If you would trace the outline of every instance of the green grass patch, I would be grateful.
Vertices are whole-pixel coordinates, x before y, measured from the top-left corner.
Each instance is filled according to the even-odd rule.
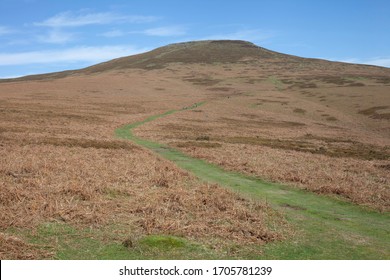
[[[149,235],[140,240],[140,244],[154,248],[160,249],[163,250],[168,250],[185,247],[186,243],[184,239],[178,238],[179,237],[160,235]]]
[[[226,258],[225,254],[218,252],[211,247],[180,237],[165,235],[151,235],[136,237],[132,237],[133,233],[131,229],[127,229],[118,225],[91,229],[76,227],[60,222],[51,222],[43,224],[33,231],[17,229],[9,229],[8,232],[15,236],[19,236],[25,240],[41,249],[54,252],[53,259],[66,260],[114,260],[161,259],[217,259]]]

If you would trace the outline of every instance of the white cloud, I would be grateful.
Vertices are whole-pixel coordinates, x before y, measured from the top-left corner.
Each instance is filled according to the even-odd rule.
[[[108,38],[119,37],[127,35],[125,34],[127,33],[120,30],[112,30],[101,34],[101,36],[108,37]]]
[[[8,34],[14,33],[14,30],[13,30],[9,28],[4,26],[0,26],[0,36]]]
[[[183,27],[177,26],[167,26],[165,27],[160,27],[148,29],[141,32],[142,33],[149,36],[159,36],[163,37],[168,36],[178,36],[185,35],[186,33],[185,29]]]
[[[136,31],[131,31],[125,32],[121,30],[112,30],[101,34],[101,36],[108,37],[119,37],[124,36],[128,34],[139,34],[149,36],[165,37],[174,36],[181,36],[186,34],[186,30],[183,27],[179,26],[163,26],[165,27],[160,27],[152,28],[144,30]]]
[[[78,27],[88,25],[94,25],[126,22],[137,23],[144,23],[156,21],[159,18],[152,16],[126,15],[122,15],[109,12],[99,13],[84,13],[80,12],[76,13],[70,12],[64,12],[58,14],[43,21],[42,22],[34,23],[36,26],[59,27]]]
[[[96,63],[116,58],[135,54],[146,51],[146,49],[139,49],[129,46],[117,45],[115,46],[110,46],[92,47],[84,46],[59,50],[49,50],[14,53],[0,53],[0,66],[20,65],[37,64],[68,63],[75,63],[79,62]]]
[[[51,30],[45,35],[38,36],[38,39],[39,41],[44,43],[61,44],[67,43],[74,40],[75,38],[74,34],[60,31],[58,30]]]

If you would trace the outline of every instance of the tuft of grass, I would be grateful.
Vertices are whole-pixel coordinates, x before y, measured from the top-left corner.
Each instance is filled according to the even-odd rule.
[[[212,86],[217,84],[221,81],[219,80],[207,77],[198,78],[188,77],[190,78],[185,78],[184,81],[192,82],[195,85],[208,86]]]
[[[280,80],[285,84],[287,84],[289,85],[288,89],[305,89],[316,88],[318,87],[316,83],[310,81],[302,80],[294,80],[282,79],[284,80]]]
[[[326,120],[331,121],[337,121],[338,119],[332,116],[330,116],[326,118]]]
[[[174,146],[181,148],[199,147],[206,148],[218,148],[222,146],[220,143],[214,142],[209,142],[191,141],[187,141],[185,142],[180,142],[174,143]]]
[[[378,111],[383,110],[389,109],[389,106],[374,106],[376,107],[371,107],[367,109],[363,110],[361,110],[357,113],[362,114],[368,116],[374,119],[383,119],[390,120],[390,113],[378,113]]]
[[[217,91],[228,92],[233,90],[235,88],[227,87],[213,87],[211,88],[207,88],[207,90],[213,91]]]
[[[305,114],[306,112],[307,111],[301,108],[295,108],[293,111],[294,113]]]
[[[199,135],[196,139],[196,141],[210,141],[210,136],[204,135],[200,136]]]
[[[263,105],[263,103],[271,103],[283,105],[288,105],[289,103],[288,101],[272,100],[266,99],[262,99],[258,98],[257,100],[261,101],[256,105]]]

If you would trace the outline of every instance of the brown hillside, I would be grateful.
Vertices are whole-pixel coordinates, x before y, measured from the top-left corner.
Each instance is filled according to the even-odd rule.
[[[276,66],[281,66],[277,68],[280,73],[286,71],[303,72],[315,70],[331,70],[336,71],[355,70],[365,71],[369,69],[377,74],[387,72],[380,67],[333,62],[322,60],[305,58],[279,53],[257,46],[254,44],[246,41],[232,40],[221,40],[211,41],[198,41],[179,43],[173,44],[155,49],[145,53],[119,58],[78,70],[74,70],[43,74],[34,75],[13,79],[6,79],[0,80],[0,82],[12,81],[35,80],[62,78],[74,75],[98,73],[108,71],[128,69],[142,69],[149,70],[165,68],[172,64],[211,64],[242,63],[250,64],[257,63],[270,70]]]
[[[114,133],[116,128],[174,109],[188,107],[198,102],[205,102],[202,106],[168,115],[145,124],[133,130],[136,135],[175,147],[190,155],[216,164],[227,169],[342,199],[380,211],[390,211],[390,69],[386,68],[303,58],[277,53],[244,41],[203,41],[169,45],[146,53],[117,59],[79,70],[31,76],[0,81],[0,234],[5,243],[12,239],[12,254],[0,251],[0,256],[24,258],[42,254],[39,248],[31,247],[26,240],[14,238],[8,228],[35,229],[47,222],[65,223],[76,227],[103,228],[112,224],[121,224],[119,231],[135,239],[146,234],[173,234],[196,240],[214,240],[211,245],[233,243],[259,245],[283,238],[285,230],[283,220],[267,206],[240,197],[217,186],[202,183],[186,172],[137,145],[115,138]],[[27,254],[20,254],[25,247]]]

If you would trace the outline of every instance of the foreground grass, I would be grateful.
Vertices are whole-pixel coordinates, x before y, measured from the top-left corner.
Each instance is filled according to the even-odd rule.
[[[166,235],[147,235],[136,239],[130,238],[123,233],[126,231],[120,229],[116,226],[96,229],[85,229],[76,228],[67,224],[54,222],[43,224],[34,233],[19,232],[21,231],[12,232],[15,234],[26,236],[30,242],[40,248],[44,248],[46,244],[52,244],[46,249],[56,252],[49,258],[68,260],[74,259],[81,260],[102,260],[141,259],[182,259],[188,257],[192,259],[214,259],[218,257],[213,250],[202,245],[179,237]]]
[[[164,260],[187,259],[193,260],[200,259],[252,259],[256,256],[253,252],[261,252],[263,246],[254,244],[239,246],[235,243],[225,242],[218,244],[218,240],[203,243],[199,241],[190,240],[180,236],[164,235],[145,235],[134,238],[134,236],[127,235],[132,231],[120,225],[113,225],[101,228],[77,228],[68,224],[60,222],[52,222],[43,224],[33,231],[22,229],[11,228],[6,231],[13,236],[18,236],[22,237],[29,242],[30,248],[34,248],[40,251],[39,259],[80,260],[137,260],[142,259],[147,260],[160,259]]]
[[[174,162],[180,167],[191,172],[204,181],[219,184],[238,192],[243,196],[266,202],[284,215],[294,229],[295,234],[287,240],[269,243],[263,246],[255,245],[219,244],[217,239],[211,242],[194,241],[181,236],[161,235],[129,236],[131,230],[124,225],[114,225],[95,228],[86,228],[74,227],[60,221],[43,224],[35,231],[31,232],[9,228],[10,235],[23,237],[39,248],[55,253],[46,258],[63,259],[386,259],[390,259],[389,215],[374,212],[338,199],[322,196],[281,185],[271,183],[237,173],[226,171],[217,166],[198,159],[192,158],[174,149],[155,142],[144,140],[132,134],[132,129],[145,123],[178,112],[173,110],[162,114],[150,117],[146,120],[121,127],[116,130],[116,136],[132,141],[149,149],[163,157]],[[199,104],[181,110],[195,108]]]
[[[255,178],[224,170],[219,167],[201,160],[192,158],[172,148],[150,141],[142,139],[132,134],[131,129],[158,118],[171,114],[177,111],[170,111],[163,114],[151,117],[144,121],[124,126],[116,130],[117,136],[134,142],[147,148],[174,162],[180,167],[193,173],[202,180],[227,187],[239,192],[245,196],[266,201],[276,209],[281,211],[296,230],[296,235],[290,240],[264,245],[262,254],[255,254],[247,257],[266,259],[390,259],[390,217],[388,213],[383,214],[360,207],[338,199],[320,195],[276,184],[269,183]]]

